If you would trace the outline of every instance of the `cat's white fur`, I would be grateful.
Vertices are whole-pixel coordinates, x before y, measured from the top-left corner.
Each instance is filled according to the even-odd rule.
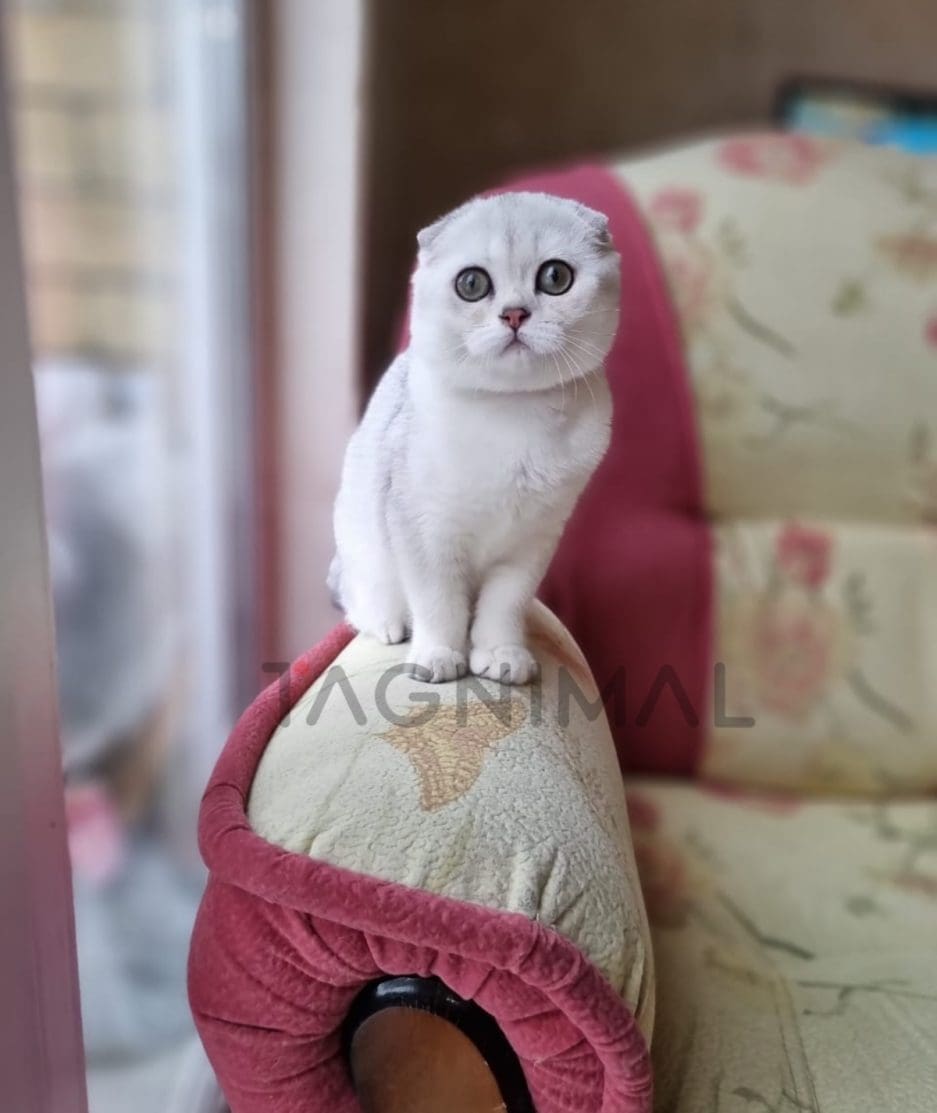
[[[420,233],[418,265],[414,275],[410,344],[385,373],[347,450],[334,519],[337,549],[329,581],[351,624],[389,644],[405,640],[412,629],[410,660],[414,676],[435,681],[453,680],[467,671],[512,683],[526,683],[536,675],[537,663],[523,642],[526,612],[578,497],[608,446],[611,406],[603,365],[618,326],[619,258],[612,245],[605,216],[578,204],[541,193],[514,193],[470,202]],[[535,279],[541,263],[559,258],[574,269],[573,287],[559,296],[536,291]],[[463,302],[454,290],[457,274],[473,265],[489,273],[494,290],[479,302]],[[531,314],[516,332],[525,345],[507,346],[514,332],[499,316],[510,307],[525,307]]]

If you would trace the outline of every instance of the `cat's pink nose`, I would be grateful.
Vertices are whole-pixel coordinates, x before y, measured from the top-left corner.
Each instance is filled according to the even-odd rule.
[[[504,309],[500,315],[502,321],[516,332],[524,321],[530,317],[530,311],[523,307],[514,307]]]

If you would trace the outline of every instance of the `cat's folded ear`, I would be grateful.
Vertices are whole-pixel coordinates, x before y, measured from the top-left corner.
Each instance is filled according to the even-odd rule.
[[[589,226],[596,244],[601,248],[611,250],[613,245],[608,218],[605,214],[576,201],[575,207],[578,214]]]
[[[452,215],[451,213],[438,219],[428,226],[420,230],[417,234],[417,241],[418,247],[421,253],[429,250],[434,244],[445,227],[451,221]]]
[[[437,243],[441,235],[454,221],[458,217],[462,216],[477,203],[477,199],[471,199],[438,219],[417,233],[417,241],[420,253],[423,254],[431,250]]]
[[[417,243],[421,254],[428,252],[434,247],[445,229],[452,223],[455,217],[460,215],[472,204],[472,200],[441,217],[428,226],[417,233]]]

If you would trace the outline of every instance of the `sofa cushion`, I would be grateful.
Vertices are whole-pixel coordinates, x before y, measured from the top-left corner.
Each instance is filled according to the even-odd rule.
[[[779,521],[769,518],[715,526],[715,590],[717,609],[714,638],[715,667],[723,669],[721,687],[714,682],[715,705],[700,766],[703,775],[714,779],[816,792],[888,795],[937,787],[937,534],[922,527],[869,523]]]
[[[633,833],[651,927],[657,967],[658,1007],[653,1052],[657,1109],[681,1113],[751,1113],[754,1109],[849,1113],[870,1109],[898,1113],[926,1113],[937,1103],[937,800],[880,802],[803,801],[790,797],[718,792],[701,786],[635,781],[627,786]]]
[[[696,402],[702,448],[706,514],[720,520],[764,516],[919,524],[937,517],[937,161],[883,148],[790,134],[724,136],[620,164],[616,169],[637,199],[656,244],[680,322],[685,356]]]
[[[741,784],[882,794],[937,785],[937,705],[932,678],[937,670],[937,318],[937,173],[933,161],[860,145],[779,133],[722,137],[631,161],[616,168],[645,214],[677,313],[700,436],[704,515],[714,526],[712,666],[724,665],[723,689],[713,676],[696,772]],[[752,718],[749,729],[738,729],[737,714]]]
[[[573,196],[607,210],[623,260],[622,323],[607,366],[615,407],[612,444],[571,519],[541,592],[586,652],[606,699],[622,765],[630,772],[693,775],[744,785],[871,794],[928,790],[937,783],[937,699],[932,679],[937,667],[937,533],[937,237],[937,173],[932,160],[795,134],[726,136],[599,168],[562,171],[524,180],[523,185]]]

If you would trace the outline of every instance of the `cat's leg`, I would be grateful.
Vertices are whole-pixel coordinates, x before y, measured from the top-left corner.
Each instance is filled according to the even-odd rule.
[[[405,599],[398,583],[391,578],[372,581],[365,592],[357,598],[355,605],[349,609],[346,616],[350,624],[360,632],[367,634],[388,645],[398,644],[406,641],[410,635]]]
[[[372,552],[368,564],[358,561],[348,569],[342,568],[339,579],[341,603],[345,610],[347,621],[360,632],[374,637],[385,644],[397,644],[408,640],[410,626],[406,598],[392,555],[389,551]]]
[[[510,684],[527,684],[539,673],[539,664],[524,643],[526,615],[542,575],[541,562],[510,561],[497,564],[487,573],[478,597],[471,632],[470,666],[473,673]]]
[[[412,620],[412,648],[408,656],[412,676],[417,679],[436,683],[454,680],[465,675],[468,670],[466,647],[469,612],[468,588],[464,577],[452,561],[421,559],[411,553],[401,560],[401,572]]]

